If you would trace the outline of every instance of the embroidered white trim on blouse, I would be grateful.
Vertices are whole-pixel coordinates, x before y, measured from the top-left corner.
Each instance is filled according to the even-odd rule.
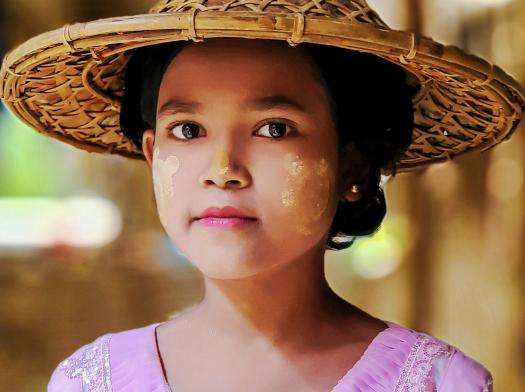
[[[82,391],[91,392],[112,392],[109,355],[109,344],[112,334],[107,334],[97,338],[96,340],[82,347],[76,352],[61,362],[57,367],[63,370],[70,379],[80,378],[82,385]]]
[[[493,381],[492,374],[489,374],[489,378],[487,382],[482,391],[483,392],[493,392]]]
[[[432,367],[432,363],[438,356],[450,357],[454,351],[453,347],[424,333],[419,332],[418,337],[411,350],[404,364],[394,389],[394,392],[419,392],[436,391],[435,381],[431,373]]]

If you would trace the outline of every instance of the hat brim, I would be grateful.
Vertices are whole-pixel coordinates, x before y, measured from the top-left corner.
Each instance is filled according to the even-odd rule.
[[[524,107],[524,93],[519,83],[499,68],[454,46],[447,46],[409,32],[386,29],[364,24],[350,24],[346,20],[312,16],[297,18],[296,14],[210,10],[205,12],[160,13],[101,19],[92,22],[69,25],[34,37],[13,50],[5,57],[0,70],[0,95],[6,106],[24,122],[39,132],[84,150],[92,152],[117,154],[130,158],[145,159],[141,151],[120,131],[119,120],[120,100],[123,90],[123,76],[130,50],[143,46],[189,39],[197,41],[207,38],[230,37],[285,40],[294,45],[300,42],[328,45],[375,54],[402,67],[418,78],[421,88],[414,100],[415,124],[412,143],[397,164],[397,172],[410,171],[429,164],[448,160],[468,152],[487,150],[511,136],[520,121]],[[383,174],[390,174],[390,168],[383,168]]]

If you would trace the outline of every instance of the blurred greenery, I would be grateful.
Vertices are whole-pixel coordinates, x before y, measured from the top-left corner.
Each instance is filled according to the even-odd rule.
[[[42,135],[28,127],[9,112],[5,107],[0,112],[0,179],[0,197],[27,196],[61,196],[68,192],[72,186],[71,180],[73,173],[71,165],[65,165],[64,162],[67,158],[67,149],[56,141]]]

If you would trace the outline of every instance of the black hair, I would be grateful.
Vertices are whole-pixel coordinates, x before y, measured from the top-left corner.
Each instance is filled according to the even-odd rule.
[[[142,135],[145,129],[155,129],[158,93],[162,79],[166,69],[173,59],[184,47],[188,45],[190,41],[177,41],[172,43],[154,45],[136,49],[128,61],[125,71],[124,82],[124,92],[120,114],[121,130],[138,148],[142,149]]]
[[[307,43],[306,48],[311,55],[321,74],[329,93],[334,117],[336,121],[339,138],[338,144],[340,153],[344,153],[345,147],[351,142],[368,163],[368,175],[359,200],[352,202],[339,202],[329,233],[328,249],[337,250],[349,248],[357,237],[372,234],[378,230],[386,214],[386,200],[380,184],[382,168],[389,168],[394,176],[397,162],[403,155],[411,143],[414,125],[414,109],[412,100],[418,90],[414,77],[399,66],[372,54]]]
[[[372,54],[316,44],[303,43],[298,46],[310,54],[329,93],[330,107],[337,127],[339,153],[343,154],[347,145],[352,144],[359,151],[366,161],[368,173],[361,187],[361,197],[355,202],[340,201],[329,231],[327,249],[338,250],[348,248],[358,236],[370,235],[378,230],[386,213],[386,200],[380,184],[382,168],[388,167],[395,176],[396,163],[411,143],[414,124],[414,112],[412,100],[417,90],[406,72],[399,66]],[[155,129],[158,92],[163,74],[173,58],[192,41],[178,41],[171,43],[150,46],[136,49],[127,65],[125,75],[125,87],[120,117],[121,128],[124,134],[134,142],[138,148],[142,148],[142,134],[146,128]]]

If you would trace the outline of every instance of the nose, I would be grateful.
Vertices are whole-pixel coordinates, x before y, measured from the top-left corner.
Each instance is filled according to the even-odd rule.
[[[231,156],[231,152],[224,146],[220,146],[215,152],[210,165],[206,171],[200,177],[199,182],[205,187],[212,184],[224,189],[228,187],[239,188],[245,188],[250,182],[250,177],[245,167],[234,164]]]

